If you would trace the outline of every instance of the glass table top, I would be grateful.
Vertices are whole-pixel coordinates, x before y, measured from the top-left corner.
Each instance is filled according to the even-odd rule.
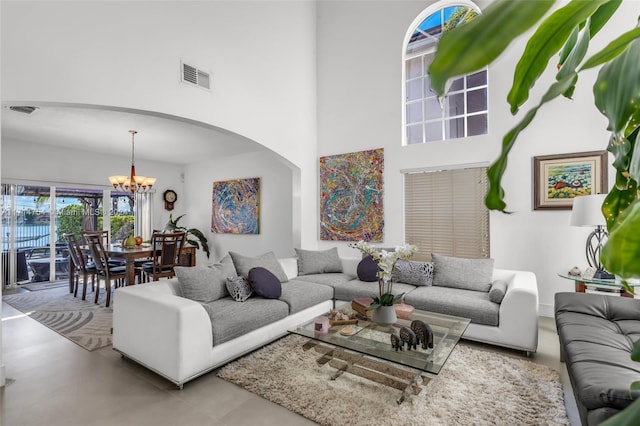
[[[314,319],[288,331],[296,334],[339,347],[434,374],[438,374],[470,322],[467,318],[458,317],[422,311],[416,309],[408,319],[400,319],[391,326],[383,326],[375,323],[358,314],[358,325],[338,325],[329,327],[328,333],[320,333],[315,330]],[[416,349],[407,350],[406,345],[403,350],[395,351],[391,346],[390,335],[392,331],[398,336],[400,328],[404,326],[409,327],[412,320],[420,320],[429,325],[433,332],[434,340],[434,348],[424,349],[419,344]],[[349,313],[353,311],[348,303],[336,306],[336,310]],[[354,335],[345,336],[339,332],[345,327],[352,327],[355,331]]]
[[[605,286],[608,287],[623,287],[620,281],[616,279],[587,278],[585,278],[580,275],[571,275],[566,272],[562,272],[557,275],[563,278],[581,282],[585,284]],[[629,286],[634,287],[640,287],[640,281],[634,280],[629,280],[628,282]]]

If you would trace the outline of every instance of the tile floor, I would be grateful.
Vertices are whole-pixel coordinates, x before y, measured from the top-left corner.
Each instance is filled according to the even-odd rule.
[[[222,380],[210,373],[186,384],[181,392],[174,385],[134,363],[123,359],[110,346],[93,352],[87,351],[3,302],[2,308],[3,346],[3,359],[6,369],[7,385],[0,389],[0,425],[11,426],[137,425],[179,425],[183,426],[218,425],[238,426],[243,425],[310,425],[314,423],[283,408]],[[538,352],[531,357],[532,361],[543,364],[560,371],[565,393],[565,400],[572,426],[580,424],[565,368],[559,361],[559,347],[553,319],[541,317]],[[517,357],[525,357],[522,352],[504,351],[492,346],[476,345],[486,350],[502,352]]]

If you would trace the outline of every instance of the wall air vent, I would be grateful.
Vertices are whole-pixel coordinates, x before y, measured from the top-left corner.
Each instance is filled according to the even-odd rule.
[[[210,90],[210,74],[195,67],[182,62],[182,81],[187,83],[192,84],[207,90]]]
[[[38,110],[38,107],[32,106],[9,106],[10,110],[26,114],[31,114],[37,110]]]

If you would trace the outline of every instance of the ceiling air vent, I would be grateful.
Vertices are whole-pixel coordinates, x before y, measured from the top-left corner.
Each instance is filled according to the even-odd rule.
[[[209,90],[210,88],[210,74],[204,71],[200,70],[193,66],[189,65],[185,63],[182,63],[182,81]]]
[[[31,114],[37,110],[38,110],[38,107],[32,106],[9,106],[10,110],[26,114]]]

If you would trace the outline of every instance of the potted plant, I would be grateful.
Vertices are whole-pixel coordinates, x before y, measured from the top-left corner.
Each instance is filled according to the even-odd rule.
[[[374,310],[372,317],[373,321],[385,324],[391,324],[395,322],[397,318],[395,313],[394,304],[404,296],[404,293],[395,296],[392,291],[393,286],[393,282],[391,278],[393,269],[396,263],[400,259],[408,259],[417,251],[417,247],[413,245],[409,245],[397,246],[394,251],[388,251],[372,247],[366,242],[362,240],[354,244],[350,244],[350,247],[355,248],[363,253],[372,257],[377,267],[377,274],[379,290],[378,295],[373,297],[373,303],[366,308],[366,310]]]
[[[181,218],[185,216],[184,214],[178,217],[174,220],[170,213],[169,220],[165,226],[165,230],[173,232],[178,231],[184,231],[186,234],[186,241],[190,244],[194,246],[198,249],[202,248],[208,259],[210,256],[210,251],[208,245],[208,240],[201,231],[195,228],[188,228],[183,226],[179,226],[178,223]],[[195,237],[197,239],[189,238],[191,237]]]
[[[603,143],[615,158],[613,165],[616,169],[615,183],[603,203],[602,210],[606,218],[609,237],[602,252],[601,262],[608,271],[621,277],[627,291],[633,292],[625,280],[640,277],[640,239],[637,232],[640,227],[640,203],[638,195],[638,184],[640,177],[640,26],[630,29],[609,43],[606,47],[587,58],[587,52],[590,41],[609,21],[622,2],[617,0],[570,1],[545,18],[554,0],[522,1],[496,0],[472,21],[445,33],[440,40],[437,52],[429,70],[433,90],[443,97],[448,79],[480,70],[495,60],[513,40],[538,23],[514,71],[514,82],[507,98],[511,111],[515,115],[528,98],[530,90],[547,67],[552,56],[558,54],[556,81],[549,87],[539,103],[525,113],[517,125],[503,137],[501,154],[488,170],[490,186],[485,202],[489,209],[505,212],[504,191],[501,185],[509,154],[518,136],[534,119],[538,110],[546,103],[560,96],[571,98],[581,72],[599,67],[599,73],[593,88],[595,106],[608,120],[609,137]],[[636,424],[640,416],[640,398],[622,412],[609,420],[605,424]],[[640,343],[636,342],[631,359],[640,360]],[[632,385],[632,391],[640,391],[640,381]]]

